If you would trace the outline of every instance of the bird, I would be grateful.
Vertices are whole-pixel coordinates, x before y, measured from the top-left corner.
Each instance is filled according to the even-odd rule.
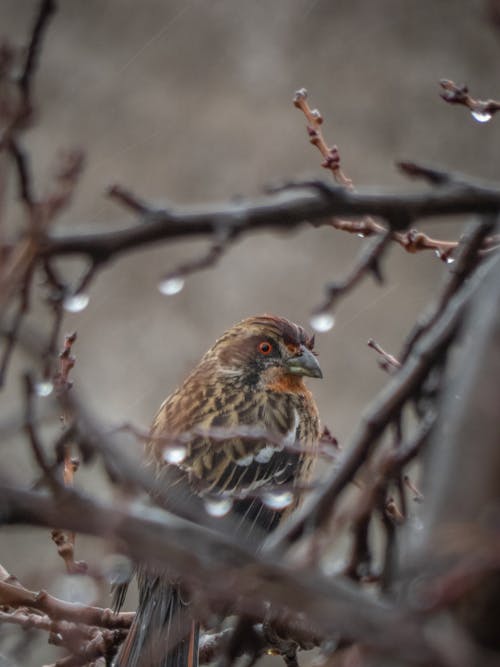
[[[282,317],[266,314],[249,317],[228,329],[205,354],[185,380],[161,405],[152,424],[149,443],[146,447],[146,462],[154,471],[160,487],[164,484],[174,485],[180,480],[182,488],[194,498],[221,502],[231,509],[231,516],[236,522],[236,534],[244,539],[261,540],[297,507],[310,479],[318,448],[320,425],[317,405],[303,378],[323,378],[314,347],[314,336],[309,336],[303,328]],[[139,603],[135,619],[114,663],[115,667],[198,667],[199,623],[190,614],[189,590],[175,578],[140,567],[138,573]],[[268,501],[282,498],[285,502]],[[169,475],[175,467],[175,476]]]

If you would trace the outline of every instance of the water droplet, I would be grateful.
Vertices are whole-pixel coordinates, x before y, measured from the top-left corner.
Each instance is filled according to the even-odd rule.
[[[232,507],[233,502],[231,498],[227,497],[207,497],[204,502],[205,509],[210,516],[217,517],[222,517],[228,514]]]
[[[272,509],[279,510],[284,509],[290,505],[293,501],[294,497],[292,491],[275,490],[277,491],[270,491],[263,493],[262,500],[265,505]]]
[[[310,320],[310,324],[312,328],[318,332],[326,332],[332,329],[335,323],[335,319],[334,316],[328,313],[319,313],[312,316]]]
[[[252,463],[254,458],[253,454],[249,455],[236,460],[235,462],[237,466],[243,467],[247,467],[248,466]]]
[[[53,383],[47,380],[43,380],[35,384],[35,392],[37,396],[42,397],[46,397],[50,395],[53,391],[54,387]]]
[[[167,296],[171,296],[177,294],[182,291],[185,281],[182,277],[178,276],[171,276],[160,281],[158,288],[161,293]]]
[[[361,233],[357,233],[357,237],[361,238],[362,239],[366,238],[365,237],[365,234],[360,232]]]
[[[70,295],[64,298],[63,305],[64,309],[68,312],[73,313],[77,313],[83,311],[87,306],[89,302],[89,296],[83,293],[78,294]]]
[[[184,446],[173,446],[166,449],[163,456],[166,462],[173,464],[179,464],[183,462],[186,457],[187,453],[187,448]]]
[[[51,588],[56,596],[68,602],[83,604],[89,604],[94,603],[99,596],[99,592],[96,584],[91,577],[84,575],[72,575],[59,576],[53,583]]]
[[[117,585],[127,583],[132,579],[134,571],[134,567],[130,559],[120,554],[110,554],[103,559],[102,565],[102,569],[105,579],[112,585]]]
[[[445,261],[447,264],[451,264],[455,262],[455,258],[454,258],[451,256],[447,256],[445,260]]]
[[[472,117],[478,122],[481,123],[485,123],[492,119],[492,114],[486,111],[485,111],[478,109],[476,110],[472,110],[471,113]]]

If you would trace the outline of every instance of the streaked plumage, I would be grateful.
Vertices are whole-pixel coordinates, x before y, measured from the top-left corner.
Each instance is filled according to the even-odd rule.
[[[296,505],[299,497],[284,511],[271,510],[262,500],[262,492],[280,485],[301,486],[308,481],[319,435],[319,421],[317,409],[311,393],[304,383],[303,376],[321,377],[321,372],[313,352],[314,340],[300,327],[283,318],[265,315],[246,319],[228,330],[205,355],[180,387],[164,401],[153,423],[147,457],[161,478],[169,466],[168,448],[183,445],[186,455],[176,464],[193,493],[202,496],[226,496],[234,498],[233,513],[241,518],[239,525],[246,537],[256,526],[268,532]],[[142,572],[140,579],[140,603],[136,621],[117,662],[120,667],[193,667],[196,663],[197,628],[185,613],[187,598],[178,585],[172,585],[163,578]],[[155,643],[167,642],[172,623],[180,623],[178,614],[182,608],[182,640],[160,658],[150,652],[151,636],[156,633]]]

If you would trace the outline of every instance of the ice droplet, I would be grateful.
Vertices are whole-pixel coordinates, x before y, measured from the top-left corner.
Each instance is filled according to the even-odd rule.
[[[334,316],[328,313],[319,313],[310,317],[310,324],[313,329],[318,332],[326,332],[332,329],[335,323],[335,319]]]
[[[271,509],[278,510],[284,509],[290,505],[293,501],[294,497],[291,491],[276,490],[278,491],[270,491],[263,493],[262,500],[265,505]]]
[[[422,531],[424,527],[423,523],[420,518],[419,518],[415,516],[413,517],[412,517],[409,523],[411,529],[418,532]]]
[[[162,280],[158,285],[158,289],[163,295],[170,296],[177,294],[182,291],[185,281],[182,277],[178,276],[172,276]]]
[[[163,456],[165,460],[169,463],[174,464],[179,464],[183,462],[186,457],[187,453],[187,448],[181,445],[181,446],[168,447],[165,451]]]
[[[78,293],[80,294],[69,295],[64,298],[63,305],[64,309],[68,312],[73,313],[78,313],[84,310],[87,306],[89,302],[89,295],[82,293]]]
[[[485,123],[492,119],[492,114],[486,111],[485,111],[478,109],[477,110],[473,110],[472,109],[471,114],[474,119],[475,120],[480,123]]]
[[[232,507],[233,502],[231,498],[225,497],[206,497],[204,503],[205,509],[210,516],[217,517],[222,517],[228,514]]]
[[[46,397],[50,395],[53,391],[54,387],[53,383],[48,380],[44,380],[35,384],[35,392],[37,396],[42,397]]]

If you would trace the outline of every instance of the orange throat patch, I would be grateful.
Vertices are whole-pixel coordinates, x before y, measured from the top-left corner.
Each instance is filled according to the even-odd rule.
[[[263,373],[264,386],[266,390],[276,392],[306,394],[310,393],[305,385],[302,376],[284,372],[281,368],[270,368]]]

